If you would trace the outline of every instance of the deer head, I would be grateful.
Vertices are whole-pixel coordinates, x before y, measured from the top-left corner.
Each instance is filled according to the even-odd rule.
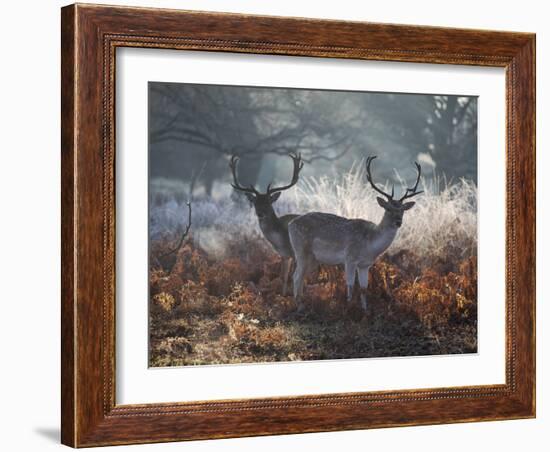
[[[293,162],[293,173],[291,182],[287,185],[278,187],[273,187],[269,184],[265,193],[260,193],[251,185],[247,187],[241,185],[238,180],[237,173],[237,164],[239,160],[238,156],[233,155],[230,161],[229,165],[232,171],[233,179],[232,187],[236,190],[243,192],[253,205],[255,209],[256,214],[260,220],[270,215],[273,211],[272,204],[278,200],[282,191],[289,189],[297,183],[299,178],[299,174],[303,166],[300,154],[288,154]]]
[[[367,157],[366,168],[367,180],[375,190],[386,198],[377,197],[377,201],[379,204],[386,212],[385,216],[387,220],[393,226],[399,228],[402,224],[403,215],[405,211],[411,209],[415,204],[415,202],[403,202],[406,200],[424,192],[417,190],[421,175],[421,167],[416,161],[415,164],[417,171],[417,178],[415,184],[412,188],[407,188],[403,196],[398,199],[394,199],[394,186],[392,186],[392,192],[389,194],[380,189],[373,181],[371,174],[371,162],[378,157],[376,156]]]

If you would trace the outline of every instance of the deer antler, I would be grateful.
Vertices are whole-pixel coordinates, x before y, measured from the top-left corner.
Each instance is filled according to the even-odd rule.
[[[251,193],[255,195],[261,194],[251,185],[247,187],[242,186],[238,181],[237,173],[236,172],[236,167],[240,157],[233,155],[229,163],[229,166],[232,172],[234,182],[230,185],[235,189],[244,192]]]
[[[391,195],[386,193],[375,185],[372,178],[371,171],[371,164],[373,160],[377,158],[377,156],[370,156],[367,158],[366,165],[366,173],[368,182],[371,184],[372,188],[382,195],[386,197],[389,201],[393,200],[394,192],[394,186],[392,186],[392,191]]]
[[[403,197],[399,199],[400,202],[417,195],[423,193],[423,191],[417,191],[417,188],[420,180],[421,174],[421,166],[416,162],[413,163],[415,164],[417,171],[417,179],[415,185],[411,188],[407,188]]]
[[[293,160],[293,173],[291,182],[287,185],[281,187],[277,187],[271,188],[271,184],[268,185],[267,190],[267,194],[271,194],[289,189],[297,183],[299,179],[299,174],[302,169],[304,165],[300,154],[289,153],[289,157]]]

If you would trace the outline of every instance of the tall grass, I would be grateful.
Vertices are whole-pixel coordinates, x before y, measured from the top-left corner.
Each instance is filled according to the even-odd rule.
[[[421,178],[422,193],[414,198],[416,205],[405,213],[403,224],[396,239],[388,251],[390,254],[403,250],[413,251],[416,255],[434,258],[447,256],[450,251],[464,255],[472,253],[477,244],[477,186],[472,182],[464,179],[449,183],[444,178]],[[331,213],[350,218],[360,218],[377,223],[383,215],[383,210],[376,201],[377,194],[366,181],[364,162],[357,163],[338,179],[325,176],[302,179],[297,186],[285,192],[274,206],[278,214],[293,213],[301,214],[314,211]],[[193,221],[192,230],[193,238],[198,245],[213,257],[227,257],[229,243],[239,239],[255,239],[262,236],[252,206],[241,196],[231,193],[229,186],[227,191],[215,199],[198,199],[193,202]],[[153,203],[150,213],[150,231],[152,240],[166,239],[177,235],[177,231],[186,225],[186,207],[182,197],[175,194],[172,199]],[[397,197],[406,187],[406,181],[397,174],[400,186],[396,187]]]

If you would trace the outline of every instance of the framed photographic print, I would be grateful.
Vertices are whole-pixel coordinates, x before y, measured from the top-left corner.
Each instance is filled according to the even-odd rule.
[[[75,4],[62,9],[62,443],[77,447],[535,417],[535,38],[533,34]]]

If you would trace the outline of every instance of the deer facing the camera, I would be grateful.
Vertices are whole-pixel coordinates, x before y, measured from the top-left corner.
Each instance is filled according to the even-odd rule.
[[[282,258],[282,275],[283,285],[282,294],[286,296],[289,274],[294,254],[289,240],[288,229],[288,224],[292,220],[299,216],[295,214],[289,214],[278,217],[272,205],[279,199],[281,192],[293,187],[298,181],[300,172],[303,167],[303,163],[299,154],[288,154],[293,162],[293,173],[291,182],[287,185],[278,187],[273,187],[269,184],[265,193],[258,192],[252,185],[248,187],[243,186],[238,182],[237,171],[238,156],[232,156],[230,163],[233,179],[232,187],[236,190],[243,192],[254,207],[261,231],[264,236]]]
[[[364,311],[367,307],[368,271],[378,257],[390,246],[402,224],[404,212],[414,206],[415,202],[404,202],[408,199],[423,192],[417,190],[421,175],[421,166],[415,162],[418,174],[414,187],[408,188],[400,199],[394,199],[394,188],[389,195],[374,184],[371,174],[371,165],[376,156],[368,158],[366,164],[367,179],[373,189],[384,197],[377,197],[377,202],[384,210],[384,214],[379,224],[360,219],[350,219],[327,213],[311,212],[291,220],[288,228],[290,241],[294,252],[296,267],[294,274],[294,298],[300,309],[304,308],[301,299],[305,275],[319,263],[331,265],[344,264],[348,302],[352,299],[356,275],[358,276],[361,293],[361,305]]]

